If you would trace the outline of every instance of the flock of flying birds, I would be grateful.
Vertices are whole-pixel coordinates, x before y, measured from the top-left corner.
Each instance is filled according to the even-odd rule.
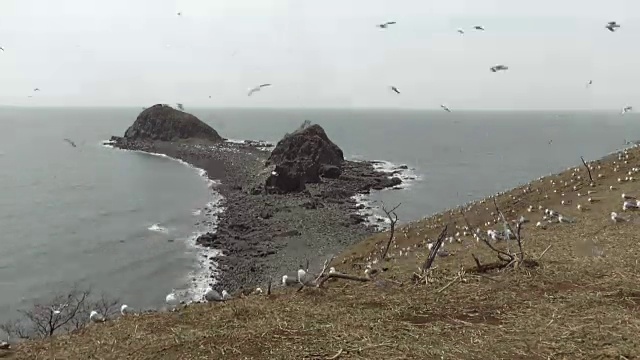
[[[253,87],[248,90],[247,96],[251,96],[255,93],[260,91],[265,88],[272,86],[272,83],[266,83]],[[610,32],[614,32],[622,26],[615,21],[610,21],[605,26]],[[502,64],[497,64],[497,65],[490,67],[489,70],[494,73],[501,71],[507,71],[509,67]],[[378,24],[375,26],[382,29],[387,29],[392,25],[396,25],[397,21],[390,21]],[[633,110],[632,106],[627,105],[622,108],[621,115],[623,115]],[[479,31],[485,31],[485,27],[481,25],[475,25],[472,30]],[[395,86],[390,86],[390,89],[396,94],[400,95],[401,93],[399,89]],[[447,112],[451,112],[451,109],[447,106],[441,103],[440,107]],[[463,36],[465,34],[465,30],[458,27],[457,32]],[[589,80],[586,87],[590,87],[593,83],[593,81]],[[36,92],[40,91],[40,88],[36,88],[32,91]],[[182,16],[182,12],[177,12],[177,16]],[[0,51],[5,52],[4,48],[0,46]],[[32,94],[27,97],[31,98]]]
[[[248,97],[264,88],[272,85],[273,84],[267,83],[248,89]],[[614,32],[622,26],[615,21],[610,21],[605,26],[610,32]],[[507,71],[509,67],[502,64],[497,64],[497,65],[490,67],[489,70],[494,73],[501,71]],[[388,29],[390,25],[396,25],[397,21],[390,21],[378,24],[375,26],[382,29]],[[634,109],[632,106],[627,105],[622,108],[621,116]],[[485,31],[485,27],[481,25],[472,26],[474,31]],[[390,86],[390,89],[396,94],[400,95],[401,93],[399,89],[395,86]],[[440,107],[447,112],[453,112],[446,104],[441,104]],[[458,27],[457,32],[462,35],[465,35],[465,30]],[[587,88],[593,84],[593,80],[589,80],[587,84]],[[181,16],[180,11],[177,16]]]

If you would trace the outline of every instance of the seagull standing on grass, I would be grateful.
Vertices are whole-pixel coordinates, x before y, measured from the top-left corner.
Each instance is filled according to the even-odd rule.
[[[265,84],[262,84],[250,89],[248,93],[248,96],[250,96],[254,93],[260,91],[262,88],[271,86],[270,82]]]
[[[620,216],[615,212],[611,212],[611,218],[614,222],[618,223],[617,222],[629,221],[627,219]]]
[[[390,21],[392,22],[386,22],[381,24],[375,25],[378,27],[382,29],[384,29],[388,28],[389,25],[393,25],[397,23],[394,21]]]
[[[166,304],[170,306],[173,309],[179,305],[179,300],[176,294],[175,293],[175,289],[172,289],[171,293],[166,296],[165,300]]]
[[[611,32],[615,32],[617,28],[620,28],[620,25],[615,21],[611,21],[610,23],[609,21],[605,27],[606,28]]]
[[[298,280],[287,275],[283,275],[282,280],[282,285],[285,286],[294,286],[299,284]]]
[[[226,291],[228,290],[223,290],[222,293],[222,299],[225,300],[230,300],[232,298],[231,295]]]
[[[315,279],[311,274],[307,273],[304,269],[300,268],[297,273],[298,280],[300,284],[310,286],[312,285]]]
[[[390,86],[391,90],[398,94],[400,94],[400,92],[397,87],[394,86]]]
[[[122,316],[124,316],[128,314],[133,313],[133,311],[128,305],[124,304],[123,303],[120,309],[120,312]]]
[[[107,320],[102,315],[97,312],[98,311],[93,310],[92,312],[91,310],[90,316],[89,318],[91,322],[97,323],[101,322],[105,322]]]
[[[638,209],[638,205],[636,201],[625,201],[622,207],[623,211],[632,210]]]

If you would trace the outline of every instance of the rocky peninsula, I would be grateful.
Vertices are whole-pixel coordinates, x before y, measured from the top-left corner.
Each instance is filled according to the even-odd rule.
[[[361,240],[374,231],[357,212],[359,206],[353,199],[354,195],[399,185],[401,180],[386,173],[375,171],[372,162],[356,162],[345,160],[342,150],[329,139],[322,127],[305,122],[302,126],[279,141],[270,153],[262,149],[264,144],[252,141],[241,143],[228,142],[215,130],[192,115],[165,105],[158,104],[144,110],[122,137],[114,136],[110,139],[115,148],[159,153],[182,160],[206,171],[210,179],[217,180],[214,190],[224,197],[222,214],[211,215],[210,225],[217,223],[216,231],[202,235],[196,241],[201,246],[221,250],[224,256],[208,259],[212,272],[217,262],[218,275],[211,274],[219,281],[213,288],[235,291],[263,286],[270,280],[276,283],[283,274],[293,274],[307,259],[313,264]]]

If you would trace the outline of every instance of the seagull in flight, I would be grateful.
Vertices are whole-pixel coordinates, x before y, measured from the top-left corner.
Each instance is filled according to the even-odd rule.
[[[482,26],[474,26],[474,29],[482,31],[483,31],[486,29]]]
[[[66,138],[63,140],[67,142],[73,147],[77,147],[75,143],[71,140],[67,138]]]
[[[615,32],[616,30],[616,29],[621,27],[620,25],[615,22],[617,21],[611,21],[610,23],[609,21],[605,27],[607,29],[611,32]]]
[[[461,28],[458,28],[457,31],[458,33],[463,34],[466,32]]]
[[[439,106],[447,112],[451,112],[451,111],[446,105],[443,104]]]
[[[588,86],[592,85],[593,81],[591,80],[589,80],[586,86],[586,87],[590,87]]]
[[[33,91],[36,92],[41,90],[39,88],[35,88]]]
[[[266,84],[262,84],[253,88],[250,89],[248,93],[248,96],[250,96],[254,93],[260,91],[262,88],[271,86],[272,85],[268,83]]]
[[[626,106],[622,109],[621,114],[622,115],[623,115],[632,110],[633,110],[633,107],[631,106]]]
[[[391,90],[392,90],[398,94],[400,94],[400,91],[396,88],[398,87],[392,86],[390,86]]]
[[[504,65],[497,65],[490,68],[491,72],[504,71],[508,70],[508,67]]]
[[[394,21],[390,21],[392,22],[387,22],[380,24],[379,24],[376,26],[382,29],[386,29],[390,25],[396,24],[396,22]]]
[[[0,51],[3,51],[4,53],[5,49],[4,48],[0,46]]]
[[[182,14],[183,13],[179,12],[178,11],[177,16],[182,16]]]

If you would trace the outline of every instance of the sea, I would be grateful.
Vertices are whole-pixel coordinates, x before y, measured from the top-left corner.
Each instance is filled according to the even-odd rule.
[[[163,306],[165,294],[176,288],[185,297],[200,296],[209,275],[203,271],[204,251],[195,246],[195,236],[207,229],[200,226],[207,208],[219,209],[220,198],[211,192],[203,172],[170,158],[111,148],[102,144],[113,135],[122,135],[142,109],[136,108],[5,108],[0,108],[0,322],[14,318],[19,310],[77,284],[92,288],[93,293],[104,293],[138,309]],[[223,136],[233,140],[251,139],[276,142],[286,133],[295,130],[306,120],[320,124],[332,140],[342,148],[347,158],[354,160],[381,160],[377,166],[383,171],[405,164],[408,169],[401,174],[407,181],[400,190],[375,191],[365,200],[376,206],[401,204],[397,212],[401,222],[412,221],[580,164],[580,157],[596,159],[627,146],[627,142],[640,138],[640,116],[632,113],[622,116],[616,111],[438,111],[361,109],[226,109],[186,108],[214,128]],[[74,141],[75,148],[63,139]]]

